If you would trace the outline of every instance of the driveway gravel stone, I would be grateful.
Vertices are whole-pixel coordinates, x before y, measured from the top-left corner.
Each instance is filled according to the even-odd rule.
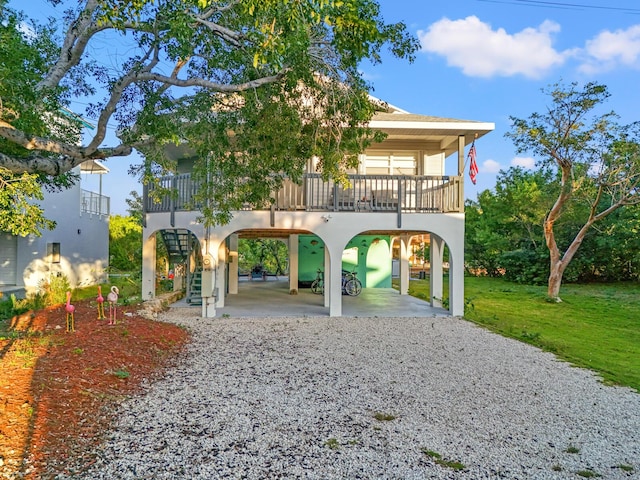
[[[160,318],[186,326],[194,338],[176,365],[142,394],[123,403],[115,428],[108,433],[92,470],[74,478],[107,479],[572,479],[591,472],[607,479],[640,478],[640,395],[629,389],[603,385],[595,374],[558,360],[551,354],[490,332],[455,317],[401,318],[309,317],[205,319],[193,316],[193,309],[171,309]]]

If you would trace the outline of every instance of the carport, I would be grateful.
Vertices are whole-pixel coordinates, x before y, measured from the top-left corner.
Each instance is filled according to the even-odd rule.
[[[310,289],[305,288],[299,289],[297,296],[289,294],[289,280],[285,276],[277,279],[270,278],[265,281],[252,281],[241,279],[237,294],[227,296],[224,307],[216,309],[216,317],[294,317],[329,316],[329,308],[324,306],[323,296],[311,293]],[[358,297],[343,296],[343,316],[362,317],[419,317],[450,316],[449,312],[445,309],[431,306],[429,302],[406,295],[401,296],[394,288],[364,288]],[[200,315],[200,307],[190,307],[184,300],[172,305],[174,307],[193,308],[195,317]]]

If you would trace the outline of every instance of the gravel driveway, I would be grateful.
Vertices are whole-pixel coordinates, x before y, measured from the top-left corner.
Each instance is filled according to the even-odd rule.
[[[188,318],[188,309],[171,309],[163,319],[188,326],[194,339],[177,365],[143,395],[125,402],[114,431],[109,433],[94,469],[81,477],[89,479],[297,479],[579,479],[592,472],[606,479],[640,478],[640,395],[628,389],[603,386],[593,374],[556,360],[554,356],[452,317],[412,318]]]

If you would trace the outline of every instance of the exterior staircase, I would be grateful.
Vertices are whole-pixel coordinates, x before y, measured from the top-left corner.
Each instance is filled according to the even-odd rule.
[[[187,303],[194,305],[202,305],[202,290],[201,286],[202,276],[202,270],[199,266],[192,274],[190,279],[187,297],[186,298]]]
[[[202,305],[201,288],[202,256],[198,241],[196,236],[186,229],[165,229],[160,232],[162,240],[166,248],[170,265],[184,264],[186,272],[186,302],[193,305]],[[196,265],[191,265],[194,261]]]
[[[188,257],[193,246],[189,240],[193,237],[187,229],[169,229],[167,230],[162,230],[161,233],[162,238],[168,253],[170,264],[180,263],[184,263]]]

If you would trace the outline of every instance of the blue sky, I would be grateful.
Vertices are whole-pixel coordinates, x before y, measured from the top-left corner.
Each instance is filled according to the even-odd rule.
[[[516,164],[531,168],[533,161],[524,155],[517,157],[512,142],[503,136],[510,128],[509,116],[525,118],[534,112],[544,111],[548,100],[540,90],[558,82],[583,84],[592,80],[607,85],[612,96],[605,106],[620,115],[622,124],[640,120],[640,81],[640,3],[636,0],[379,0],[383,16],[387,22],[403,21],[420,40],[421,49],[413,63],[386,57],[381,65],[362,65],[362,72],[374,87],[373,95],[413,113],[496,123],[496,130],[479,140],[476,146],[480,171],[477,185],[473,186],[467,176],[465,197],[475,199],[478,192],[494,186],[498,171]],[[112,172],[103,179],[103,193],[112,197],[112,214],[126,214],[125,199],[131,190],[142,191],[135,179],[126,174],[128,166],[135,158],[114,158],[105,162]],[[45,1],[32,1],[20,8],[51,15],[55,12]],[[12,0],[11,5],[15,6],[23,1]],[[454,164],[457,160],[450,158],[447,163]]]
[[[611,95],[605,106],[620,115],[622,124],[640,120],[640,3],[636,0],[555,0],[547,1],[525,0],[381,0],[382,13],[386,21],[404,21],[421,42],[421,50],[412,64],[389,59],[379,66],[365,66],[362,71],[374,85],[374,95],[413,113],[494,122],[496,130],[477,141],[479,172],[477,185],[465,180],[465,197],[475,199],[478,192],[494,186],[497,172],[512,165],[532,166],[533,160],[525,155],[517,156],[512,142],[503,135],[510,130],[510,116],[525,118],[535,112],[544,112],[549,100],[540,90],[556,83],[585,82],[595,81],[607,85]]]

